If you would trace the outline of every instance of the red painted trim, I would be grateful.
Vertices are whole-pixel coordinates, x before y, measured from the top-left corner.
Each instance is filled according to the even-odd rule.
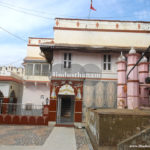
[[[92,19],[85,19],[71,18],[55,18],[56,21],[57,19],[60,20],[77,20],[90,21],[94,21],[107,22],[123,22],[136,23],[150,23],[149,21],[134,21],[120,20],[106,20]]]
[[[34,44],[27,44],[27,46],[31,46],[40,47],[40,45],[36,44],[38,45]]]
[[[82,122],[82,113],[75,113],[75,122]]]
[[[123,83],[125,84],[116,84],[119,86],[123,86],[128,84]]]
[[[45,61],[46,59],[42,57],[25,57],[24,60],[41,60]]]
[[[21,116],[11,115],[5,114],[7,115],[0,115],[0,124],[8,124],[23,125],[48,125],[48,119],[47,117],[39,116]]]
[[[122,32],[137,33],[150,33],[150,31],[142,30],[127,30],[113,29],[94,29],[80,28],[75,28],[61,27],[53,27],[54,30],[64,30],[79,31],[89,31],[104,32]]]
[[[150,64],[149,62],[141,62],[137,65],[147,64],[145,65]]]
[[[136,64],[129,64],[126,66],[134,66]]]
[[[150,73],[147,71],[139,71],[139,73]]]
[[[78,112],[82,113],[82,101],[77,101],[76,99],[75,104],[75,113],[80,113]]]
[[[127,70],[125,70],[117,70],[117,72],[123,72]]]
[[[65,79],[63,80],[68,79],[83,79],[81,80],[85,79],[89,79],[94,80],[92,79],[97,80],[116,80],[118,79],[108,78],[88,78],[74,77],[63,77],[59,76],[61,77],[52,77],[54,79],[59,79],[60,78],[61,80]]]
[[[33,37],[29,37],[29,39],[47,39],[54,40],[54,38],[43,38]]]
[[[17,83],[22,83],[22,80],[20,80],[10,76],[0,76],[0,81],[13,81]]]

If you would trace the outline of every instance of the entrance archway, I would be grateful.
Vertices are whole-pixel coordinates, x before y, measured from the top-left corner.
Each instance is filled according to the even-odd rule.
[[[3,94],[0,90],[0,103],[2,103],[4,98]]]
[[[73,124],[74,120],[74,106],[75,94],[74,90],[70,85],[66,84],[67,85],[64,85],[59,89],[57,103],[57,121],[56,119],[57,124]]]
[[[15,113],[16,111],[17,105],[16,107],[16,102],[17,98],[16,100],[16,95],[14,91],[14,90],[10,93],[9,104],[8,109],[8,113],[11,114]]]

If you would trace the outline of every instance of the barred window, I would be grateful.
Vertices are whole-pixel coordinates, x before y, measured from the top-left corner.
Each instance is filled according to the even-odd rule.
[[[64,68],[71,68],[71,53],[64,53]]]
[[[111,55],[104,55],[104,56],[103,60],[104,58],[103,63],[103,70],[111,70]]]
[[[43,64],[42,67],[42,76],[48,76],[49,74],[49,64]]]
[[[26,64],[25,71],[25,75],[33,75],[33,64]]]
[[[34,71],[34,75],[39,76],[41,75],[41,64],[35,64]]]

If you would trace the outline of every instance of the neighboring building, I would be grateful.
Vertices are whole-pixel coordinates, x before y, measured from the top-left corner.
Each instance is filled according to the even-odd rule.
[[[8,104],[6,103],[15,104],[21,104],[22,102],[23,85],[22,81],[23,79],[23,75],[24,71],[23,68],[9,67],[8,67],[2,66],[4,67],[0,67],[0,110],[2,113],[2,107],[1,103],[5,103]],[[7,113],[11,113],[12,109],[11,108],[12,104],[9,108],[9,112]]]
[[[52,40],[53,39],[39,38],[29,38],[29,41],[27,49],[27,56],[24,60],[24,65],[25,69],[24,80],[23,97],[22,102],[24,104],[31,103],[29,104],[40,105],[45,104],[48,99],[49,101],[50,89],[50,84],[49,75],[50,65],[46,62],[45,58],[41,55],[40,46],[39,48],[39,43],[44,42],[51,42]]]

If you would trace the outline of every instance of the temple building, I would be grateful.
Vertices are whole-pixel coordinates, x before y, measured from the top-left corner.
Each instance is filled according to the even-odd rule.
[[[30,37],[27,46],[27,55],[24,61],[25,70],[22,78],[23,91],[21,103],[25,105],[44,105],[44,108],[47,108],[46,114],[48,117],[48,121],[54,122],[58,125],[66,124],[71,125],[78,123],[85,122],[86,117],[87,108],[119,108],[124,109],[127,105],[119,102],[125,98],[122,90],[119,91],[117,96],[117,86],[119,88],[125,89],[126,82],[124,82],[126,73],[126,65],[122,66],[122,60],[118,63],[118,58],[122,52],[121,57],[125,63],[128,58],[128,52],[134,50],[140,54],[146,50],[150,43],[150,22],[134,21],[101,20],[72,19],[64,18],[56,18],[54,28],[54,38],[36,38]],[[123,80],[118,81],[118,73],[121,77],[123,71],[124,78],[120,78]],[[123,69],[117,69],[118,65],[122,67]],[[130,104],[129,109],[133,108]],[[148,53],[146,57],[150,57]],[[144,104],[144,100],[140,105]]]
[[[50,121],[56,121],[57,124],[79,122],[84,122],[86,112],[86,108],[117,108],[117,60],[121,52],[125,55],[131,50],[129,49],[134,49],[138,52],[141,53],[146,50],[150,43],[150,22],[126,21],[97,20],[75,19],[59,18],[55,18],[54,35],[54,39],[49,42],[39,42],[39,45],[43,55],[44,55],[51,67],[50,76],[50,98],[49,117]]]

